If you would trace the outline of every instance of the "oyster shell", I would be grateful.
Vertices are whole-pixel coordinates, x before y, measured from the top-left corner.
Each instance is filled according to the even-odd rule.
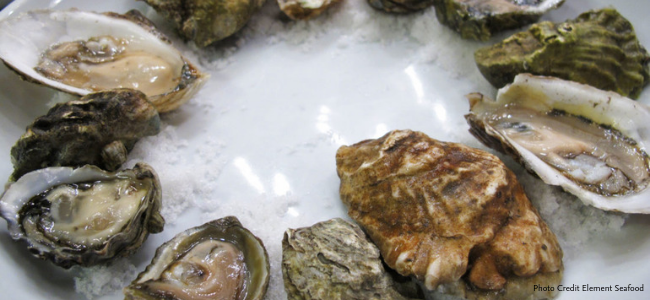
[[[101,14],[76,10],[62,11],[39,10],[16,15],[0,21],[0,58],[11,68],[27,80],[42,84],[67,93],[82,96],[92,92],[116,88],[132,88],[142,90],[161,113],[175,109],[190,99],[202,85],[207,77],[170,45],[168,40],[160,38],[161,34],[155,32],[151,23],[139,13],[133,12],[125,16],[113,13]]]
[[[89,165],[76,169],[68,167],[53,167],[30,172],[8,186],[0,199],[0,214],[7,222],[11,236],[16,240],[25,240],[31,253],[37,257],[50,260],[56,265],[66,268],[76,265],[88,266],[109,260],[117,256],[126,256],[136,251],[146,239],[149,233],[157,233],[163,230],[164,220],[160,214],[161,202],[161,188],[155,172],[148,164],[139,163],[133,169],[121,171],[117,173],[109,173]]]
[[[200,47],[205,47],[215,42],[223,39],[233,34],[241,29],[248,21],[251,17],[265,2],[265,0],[142,0],[152,7],[159,13],[174,24],[184,38],[193,41]]]
[[[650,56],[644,47],[638,41],[632,24],[611,7],[602,10],[585,12],[575,19],[557,24],[547,21],[532,25],[527,31],[520,32],[495,45],[482,48],[476,51],[475,58],[478,68],[488,81],[496,87],[500,88],[513,81],[514,77],[520,73],[529,73],[556,77],[588,84],[604,90],[614,91],[622,95],[637,98],[643,88],[650,80],[649,68]]]
[[[563,269],[562,252],[556,239],[529,201],[514,175],[497,157],[486,152],[459,144],[436,141],[419,132],[405,130],[390,132],[377,140],[366,140],[351,146],[341,146],[336,156],[338,174],[341,179],[340,193],[342,201],[348,206],[348,214],[360,224],[379,248],[386,264],[402,275],[415,277],[428,290],[435,290],[472,299],[541,299],[555,296],[556,291],[535,291],[532,285],[555,286],[560,283]]]
[[[268,287],[270,267],[266,251],[261,241],[241,225],[237,218],[229,216],[182,232],[158,248],[150,265],[128,286],[124,289],[125,300],[184,299],[219,299],[262,300]]]
[[[376,9],[385,11],[391,13],[407,13],[416,11],[421,10],[428,7],[432,5],[436,0],[367,0],[370,6]]]
[[[318,16],[326,10],[331,6],[341,1],[342,0],[276,0],[281,10],[290,18],[294,20],[306,20],[314,18]]]
[[[554,78],[519,74],[511,85],[499,90],[496,101],[477,93],[469,95],[470,111],[466,118],[471,127],[470,132],[486,145],[512,156],[548,184],[559,186],[580,198],[584,203],[601,209],[633,213],[650,213],[650,188],[650,159],[647,154],[647,148],[650,143],[650,109],[646,106],[612,92],[603,91],[586,85]]]
[[[338,299],[361,300],[377,299],[392,300],[404,300],[408,299],[396,290],[396,283],[383,267],[378,248],[373,244],[356,224],[338,218],[314,224],[310,227],[295,229],[289,229],[285,232],[282,244],[283,248],[282,269],[285,289],[289,300],[321,300]]]
[[[488,40],[494,33],[510,29],[518,28],[537,21],[541,15],[550,10],[555,9],[563,4],[565,0],[433,0],[437,17],[440,23],[444,24],[459,32],[462,37],[466,39]]]
[[[37,118],[11,149],[11,157],[14,168],[11,181],[17,179],[27,172],[51,166],[82,166],[86,164],[96,165],[105,170],[113,171],[126,161],[127,154],[141,137],[157,134],[160,130],[160,119],[156,110],[143,93],[128,89],[113,90],[89,94],[78,100],[55,105],[46,115]]]

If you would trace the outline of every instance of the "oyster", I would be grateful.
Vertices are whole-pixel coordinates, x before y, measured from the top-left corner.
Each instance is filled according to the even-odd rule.
[[[550,77],[533,76],[529,74],[519,74],[511,85],[499,90],[496,101],[477,93],[469,95],[470,111],[466,118],[474,135],[486,145],[502,152],[508,153],[548,184],[561,186],[564,190],[577,196],[585,203],[601,209],[633,213],[650,213],[650,159],[646,153],[650,140],[650,108],[646,106],[612,92],[603,91],[586,85]]]
[[[31,253],[37,257],[50,260],[56,265],[66,268],[76,265],[88,266],[103,262],[117,256],[129,255],[138,249],[146,239],[149,233],[157,233],[163,230],[164,220],[160,214],[161,202],[161,188],[155,172],[148,164],[139,163],[133,169],[121,171],[117,173],[109,173],[89,165],[76,169],[68,167],[53,167],[39,170],[26,174],[7,188],[0,199],[0,214],[7,222],[12,237],[16,240],[25,240]]]
[[[204,47],[229,36],[240,30],[248,21],[255,12],[264,4],[265,0],[142,0],[154,8],[156,11],[175,24],[181,35],[185,38],[193,41],[200,47]]]
[[[276,0],[281,10],[290,18],[294,20],[305,20],[314,18],[318,16],[331,6],[341,1],[342,0]]]
[[[89,94],[78,100],[55,105],[47,114],[36,119],[11,149],[11,156],[14,167],[12,180],[18,179],[25,173],[50,166],[82,166],[86,164],[96,165],[105,170],[113,171],[126,161],[127,154],[141,137],[157,134],[160,130],[160,118],[155,108],[140,91],[126,89],[113,90]]]
[[[11,68],[25,79],[45,85],[61,91],[81,96],[92,92],[116,88],[133,88],[143,91],[160,112],[166,112],[177,108],[195,94],[208,76],[202,73],[169,44],[168,40],[160,38],[160,34],[155,32],[150,22],[139,13],[132,12],[125,17],[114,13],[102,14],[75,10],[63,11],[39,10],[16,15],[0,22],[0,58]]]
[[[494,33],[523,26],[537,21],[541,15],[548,11],[556,8],[563,4],[565,0],[432,0],[436,10],[436,14],[439,21],[460,33],[463,38],[481,40],[488,40]]]
[[[260,300],[264,297],[269,281],[269,271],[270,267],[266,251],[261,241],[241,225],[237,218],[229,216],[180,233],[157,249],[156,254],[151,263],[124,291],[127,300],[181,299],[219,299]]]
[[[421,10],[430,6],[436,1],[434,0],[367,0],[370,6],[376,9],[385,11],[391,13],[407,13],[416,11]]]
[[[650,56],[644,47],[640,45],[632,25],[614,9],[607,8],[600,10],[583,13],[575,19],[557,24],[547,21],[535,24],[527,30],[516,34],[495,45],[479,49],[475,54],[475,59],[480,71],[490,83],[499,89],[512,81],[518,73],[529,73],[556,77],[588,84],[601,89],[614,91],[622,95],[637,98],[643,88],[650,80],[649,68]]]
[[[322,300],[337,299],[362,300],[373,299],[404,300],[408,299],[396,290],[396,284],[382,265],[379,250],[367,237],[357,225],[338,218],[318,223],[308,228],[289,229],[284,233],[282,267],[285,289],[290,300]]]
[[[548,228],[528,199],[513,173],[496,157],[486,152],[459,144],[436,141],[419,132],[406,130],[390,132],[377,140],[366,140],[351,146],[341,146],[336,156],[338,174],[341,179],[340,193],[342,201],[348,206],[348,214],[360,224],[379,248],[386,264],[402,275],[415,277],[428,291],[435,290],[472,299],[542,299],[555,296],[556,291],[535,291],[533,285],[556,286],[560,283],[563,269],[561,250],[555,236]]]

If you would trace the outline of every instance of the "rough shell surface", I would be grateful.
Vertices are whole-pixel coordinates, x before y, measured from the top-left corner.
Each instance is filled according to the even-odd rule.
[[[314,18],[318,16],[324,12],[330,7],[335,4],[342,0],[307,0],[309,1],[301,0],[276,0],[281,10],[290,18],[294,20],[306,20]]]
[[[262,300],[268,287],[270,276],[270,266],[267,253],[261,240],[245,229],[236,217],[228,216],[182,232],[158,248],[152,261],[142,273],[128,286],[124,290],[126,300],[184,299],[173,291],[159,289],[161,286],[170,285],[181,286],[180,291],[192,293],[196,292],[200,295],[207,290],[211,292],[221,290],[223,282],[215,282],[215,278],[220,278],[220,274],[237,266],[229,265],[222,269],[216,269],[205,263],[206,256],[198,257],[189,257],[193,251],[204,244],[213,242],[226,243],[242,252],[244,256],[245,269],[247,279],[243,289],[238,291],[237,295],[233,299],[244,300]],[[218,299],[231,299],[226,296],[216,294]],[[218,246],[211,251],[215,251],[224,246]]]
[[[162,191],[156,172],[148,164],[138,163],[133,169],[121,171],[117,173],[110,173],[89,165],[75,169],[68,167],[52,167],[31,172],[26,174],[17,181],[9,185],[0,199],[0,212],[8,224],[9,231],[15,240],[25,240],[32,255],[40,258],[50,260],[56,265],[66,268],[76,265],[88,266],[107,261],[118,256],[128,256],[135,252],[144,242],[150,233],[157,233],[163,230],[164,220],[160,214]],[[71,240],[53,239],[50,234],[51,226],[23,226],[30,222],[40,224],[50,224],[52,219],[50,211],[53,204],[42,200],[35,200],[41,193],[61,185],[73,185],[114,180],[123,178],[135,181],[146,182],[149,187],[133,214],[127,217],[128,222],[119,231],[108,236],[99,244],[93,244],[89,245]],[[110,191],[112,198],[121,191]]]
[[[189,100],[201,87],[209,76],[201,72],[175,49],[164,35],[155,29],[154,25],[140,13],[134,10],[123,15],[115,13],[98,13],[81,11],[73,9],[63,11],[37,10],[14,15],[0,22],[0,57],[7,66],[21,76],[24,80],[48,86],[57,90],[79,96],[83,96],[96,90],[69,85],[39,73],[36,68],[44,53],[53,46],[74,41],[84,41],[103,36],[109,36],[130,41],[129,49],[141,50],[166,62],[173,73],[174,80],[165,92],[146,95],[161,113],[173,110]],[[136,76],[127,74],[112,74],[108,76]],[[129,84],[114,87],[131,87]],[[134,69],[133,74],[138,72]]]
[[[348,214],[360,224],[379,248],[386,264],[402,275],[415,277],[429,290],[441,289],[446,292],[472,299],[522,299],[530,296],[536,300],[554,296],[555,292],[532,292],[534,284],[555,286],[560,283],[562,272],[562,252],[556,239],[529,201],[514,175],[498,158],[486,152],[458,144],[436,141],[419,132],[405,130],[390,132],[381,138],[339,148],[336,157],[338,174],[341,179],[340,193],[342,201],[348,206]],[[461,286],[457,290],[446,287]]]
[[[115,170],[126,161],[126,156],[140,138],[157,134],[160,130],[160,119],[154,106],[149,102],[144,94],[135,90],[120,89],[89,94],[80,99],[56,105],[45,115],[37,118],[11,149],[11,156],[14,167],[13,180],[17,179],[27,172],[51,166],[80,166],[91,164],[110,171]]]
[[[333,219],[328,221],[320,222],[310,227],[295,229],[288,229],[285,233],[283,241],[283,250],[282,267],[285,289],[290,300],[318,300],[341,299],[360,300],[381,299],[404,300],[408,299],[396,290],[396,283],[383,267],[378,248],[372,243],[357,225],[341,219]]]
[[[639,43],[632,24],[614,9],[607,8],[600,10],[583,13],[575,19],[556,24],[546,21],[535,24],[526,31],[520,32],[494,45],[479,49],[475,54],[475,59],[480,71],[491,84],[500,88],[511,82],[517,74],[524,73],[557,77],[591,85],[600,89],[613,91],[636,99],[650,80],[649,66],[650,56],[644,47]]]
[[[588,190],[574,182],[519,144],[506,136],[486,122],[485,114],[498,108],[516,104],[530,107],[541,112],[545,112],[557,109],[585,120],[618,131],[646,154],[650,145],[650,108],[640,103],[612,92],[608,92],[586,85],[551,77],[533,76],[529,74],[519,74],[513,83],[499,90],[496,101],[477,93],[469,95],[470,111],[466,118],[470,126],[470,132],[487,146],[511,156],[517,160],[532,173],[540,177],[545,183],[562,187],[566,191],[577,196],[586,204],[605,210],[650,214],[650,189],[646,185],[643,190],[619,196],[606,196]],[[645,169],[650,168],[650,161],[645,154]]]
[[[487,40],[495,33],[510,29],[518,28],[537,21],[542,14],[563,4],[564,0],[538,0],[528,1],[506,0],[433,0],[438,20],[442,23],[456,31],[465,39]]]
[[[184,38],[194,41],[200,47],[205,47],[229,36],[240,30],[248,21],[255,12],[264,4],[265,0],[149,0],[143,0],[152,7],[159,13],[174,24]]]

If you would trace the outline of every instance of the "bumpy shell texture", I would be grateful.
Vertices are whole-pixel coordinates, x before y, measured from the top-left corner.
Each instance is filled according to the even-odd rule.
[[[460,33],[461,36],[466,39],[487,40],[495,33],[510,29],[518,28],[537,21],[542,14],[549,10],[554,9],[563,4],[564,0],[537,0],[527,1],[505,0],[433,0],[439,22],[448,26]]]
[[[383,267],[378,248],[368,239],[359,226],[341,219],[334,219],[318,223],[310,227],[295,229],[288,229],[285,233],[282,245],[283,251],[282,267],[285,289],[290,300],[321,300],[338,299],[361,300],[371,299],[406,300],[407,298],[396,291],[396,284]]]
[[[264,4],[265,0],[148,0],[143,0],[166,18],[175,24],[183,37],[194,42],[200,47],[204,47],[229,36],[240,30],[248,21],[255,12]]]
[[[476,50],[475,59],[480,71],[490,83],[499,88],[513,81],[514,77],[520,73],[531,73],[537,75],[552,76],[591,85],[600,89],[613,91],[632,98],[637,98],[643,88],[650,80],[649,68],[650,58],[645,48],[639,44],[632,24],[614,9],[608,8],[600,10],[583,13],[574,20],[570,20],[563,23],[555,24],[549,21],[541,22],[532,26],[526,31],[518,33],[497,44]]]
[[[341,179],[340,193],[342,201],[348,206],[348,214],[361,225],[379,248],[386,264],[402,275],[415,277],[428,290],[438,290],[472,299],[541,299],[554,296],[554,292],[534,292],[533,285],[537,284],[554,286],[560,283],[562,274],[562,252],[556,239],[529,201],[514,175],[498,158],[486,152],[458,144],[436,141],[419,132],[405,130],[390,132],[381,138],[339,148],[336,157],[338,174]]]
[[[131,284],[124,289],[125,299],[130,300],[185,299],[217,299],[262,300],[268,287],[270,267],[267,253],[261,240],[245,229],[236,217],[228,216],[182,232],[169,241],[160,246],[150,264]],[[233,286],[232,281],[239,282],[240,286]],[[230,259],[235,255],[237,259]]]
[[[162,189],[155,171],[148,164],[138,163],[133,169],[112,173],[101,170],[94,166],[86,166],[75,169],[68,167],[53,167],[30,172],[9,186],[0,200],[0,213],[7,222],[10,233],[15,240],[24,240],[33,256],[52,261],[55,265],[68,268],[74,265],[88,266],[107,261],[118,256],[127,256],[139,249],[150,233],[157,233],[163,230],[164,220],[160,214]],[[62,186],[73,188],[77,194],[61,197],[51,197],[46,193]],[[128,188],[123,190],[107,188],[114,180],[127,181]],[[102,183],[109,183],[98,190],[90,197],[83,193],[91,186]]]
[[[157,134],[160,130],[160,119],[155,108],[140,91],[127,89],[119,89],[89,94],[78,100],[55,105],[47,114],[36,119],[11,149],[11,156],[14,167],[13,180],[17,179],[27,172],[51,166],[80,166],[91,164],[110,171],[115,170],[126,161],[126,156],[140,138]]]

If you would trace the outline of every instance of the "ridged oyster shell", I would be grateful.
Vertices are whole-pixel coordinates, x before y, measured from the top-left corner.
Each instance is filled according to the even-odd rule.
[[[496,100],[477,93],[469,95],[470,111],[466,118],[471,127],[470,132],[486,145],[512,156],[548,184],[562,187],[566,191],[577,196],[586,204],[605,210],[633,213],[650,213],[650,159],[647,154],[650,143],[650,108],[613,92],[606,92],[587,85],[556,78],[519,74],[513,83],[499,90]]]
[[[71,94],[82,96],[95,91],[120,87],[142,89],[150,85],[151,93],[145,91],[149,99],[160,112],[171,111],[187,101],[198,91],[207,77],[170,45],[169,40],[160,38],[161,34],[155,32],[150,22],[143,22],[144,18],[141,14],[133,12],[129,15],[123,16],[113,13],[102,14],[75,10],[59,11],[39,10],[19,14],[0,21],[0,58],[23,78]],[[78,84],[60,82],[58,78],[65,78],[73,71],[77,71],[83,79],[75,80]],[[42,58],[46,52],[56,59],[41,63]],[[81,54],[73,54],[72,47],[80,49]],[[69,65],[62,62],[80,62],[82,63]],[[107,36],[115,40],[107,43]],[[115,51],[115,55],[108,55],[111,51]]]
[[[537,75],[552,76],[588,84],[600,89],[614,91],[622,95],[637,98],[643,88],[650,80],[649,66],[650,56],[644,47],[639,43],[632,24],[611,7],[596,11],[589,11],[579,15],[576,19],[557,24],[547,21],[532,25],[527,31],[517,33],[497,44],[479,49],[475,54],[475,60],[480,71],[491,84],[499,89],[512,81],[518,73],[529,73]]]
[[[398,283],[394,281],[382,264],[379,250],[368,238],[358,225],[338,218],[314,224],[309,227],[287,230],[282,241],[282,270],[285,288],[289,300],[326,300],[335,299],[358,300],[404,300],[409,299],[398,292]]]
[[[436,14],[439,22],[448,26],[459,33],[461,37],[466,39],[487,40],[495,33],[506,30],[520,27],[537,21],[541,15],[548,11],[556,8],[563,4],[565,0],[432,0],[436,10]]]
[[[379,248],[385,263],[402,275],[414,277],[427,289],[474,299],[544,299],[555,296],[555,291],[534,291],[533,285],[556,286],[561,282],[563,268],[562,253],[556,238],[529,201],[513,173],[494,155],[459,144],[436,141],[421,133],[408,130],[395,130],[376,140],[368,140],[339,148],[336,157],[338,174],[341,179],[340,194],[351,218],[360,224]]]
[[[75,169],[68,167],[53,167],[30,172],[8,186],[0,199],[0,214],[7,222],[11,236],[16,240],[24,240],[32,254],[37,257],[50,260],[56,265],[66,268],[76,265],[89,266],[109,260],[117,256],[129,255],[138,249],[146,239],[149,233],[157,233],[163,230],[164,220],[160,214],[162,190],[155,172],[148,164],[139,163],[133,169],[110,173],[89,165]]]
[[[88,164],[95,165],[105,170],[113,171],[126,161],[127,155],[139,139],[145,136],[154,135],[160,131],[160,119],[157,111],[142,92],[127,88],[89,94],[77,100],[55,105],[46,115],[37,118],[11,149],[11,157],[14,168],[11,180],[15,180],[28,172],[51,166],[67,166],[78,167]]]
[[[236,217],[228,216],[184,231],[159,247],[149,266],[128,286],[124,289],[125,299],[129,300],[186,299],[219,299],[262,300],[268,287],[270,267],[267,253],[262,242],[243,226]]]

